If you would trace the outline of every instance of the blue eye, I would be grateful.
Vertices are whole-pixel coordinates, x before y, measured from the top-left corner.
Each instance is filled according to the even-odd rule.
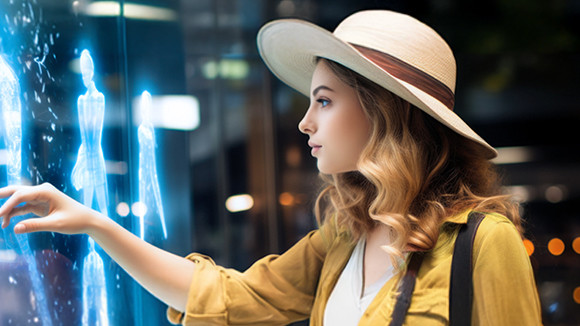
[[[318,99],[317,102],[320,103],[322,107],[326,107],[329,103],[330,105],[330,101],[325,99]]]

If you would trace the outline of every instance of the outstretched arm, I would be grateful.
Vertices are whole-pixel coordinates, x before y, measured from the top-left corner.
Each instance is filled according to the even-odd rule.
[[[22,221],[13,228],[16,233],[25,233],[41,231],[48,231],[66,234],[78,234],[85,233],[92,237],[119,265],[139,283],[155,296],[167,304],[181,311],[185,310],[190,285],[195,266],[191,261],[160,249],[142,240],[110,219],[70,198],[48,183],[37,186],[11,186],[0,189],[0,198],[10,197],[0,209],[0,217],[3,218],[2,229],[9,225],[11,217],[31,213],[44,218],[35,218]]]

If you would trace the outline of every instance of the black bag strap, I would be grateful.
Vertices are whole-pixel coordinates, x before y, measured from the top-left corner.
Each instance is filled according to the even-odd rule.
[[[471,321],[473,294],[473,272],[472,268],[473,252],[473,246],[476,232],[485,215],[477,212],[473,212],[469,214],[467,224],[461,226],[455,244],[452,262],[451,271],[449,302],[449,326],[458,326],[471,325]]]
[[[424,255],[422,252],[416,252],[412,254],[407,271],[399,285],[398,291],[399,293],[392,315],[390,326],[402,326],[411,302],[412,295],[415,285],[417,274],[422,262]]]
[[[485,215],[477,212],[473,212],[469,214],[467,223],[460,228],[455,244],[451,270],[451,274],[449,316],[450,326],[462,326],[471,324],[471,318],[473,291],[472,274],[472,259],[473,245],[476,232]],[[416,252],[412,254],[407,271],[400,284],[398,290],[399,294],[392,315],[390,326],[402,326],[410,305],[418,271],[423,260],[424,253]]]

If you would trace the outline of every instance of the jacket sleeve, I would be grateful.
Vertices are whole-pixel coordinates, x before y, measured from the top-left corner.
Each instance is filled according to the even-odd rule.
[[[541,325],[541,308],[533,272],[530,261],[519,234],[511,222],[505,218],[497,219],[487,217],[482,223],[476,237],[474,247],[474,258],[475,262],[473,279],[474,289],[474,295],[472,325]]]
[[[259,260],[243,273],[218,266],[207,256],[192,254],[187,256],[196,266],[189,292],[186,312],[180,312],[170,307],[168,311],[168,319],[174,324],[194,325],[284,325],[294,321],[309,318],[322,266],[326,255],[327,247],[319,229],[311,232],[282,255],[269,255]]]

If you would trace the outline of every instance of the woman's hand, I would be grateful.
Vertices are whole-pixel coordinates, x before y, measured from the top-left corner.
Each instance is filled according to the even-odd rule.
[[[2,228],[7,227],[13,217],[31,213],[43,218],[36,218],[24,220],[18,223],[14,228],[14,233],[24,233],[40,231],[49,231],[67,234],[89,233],[92,223],[99,213],[90,209],[74,200],[58,190],[50,184],[46,183],[36,186],[10,186],[0,189],[0,198],[10,197],[0,209],[0,217],[3,218],[2,224]]]
[[[10,197],[0,209],[0,216],[3,220],[2,227],[8,226],[12,217],[32,213],[42,217],[24,220],[18,223],[14,228],[15,233],[23,233],[39,231],[50,231],[68,234],[86,233],[90,236],[122,267],[143,286],[158,298],[181,311],[185,311],[189,288],[193,275],[195,265],[190,261],[155,247],[144,241],[105,216],[81,204],[64,194],[48,183],[37,186],[11,186],[0,189],[0,198]],[[152,268],[152,266],[161,266],[164,268]]]

